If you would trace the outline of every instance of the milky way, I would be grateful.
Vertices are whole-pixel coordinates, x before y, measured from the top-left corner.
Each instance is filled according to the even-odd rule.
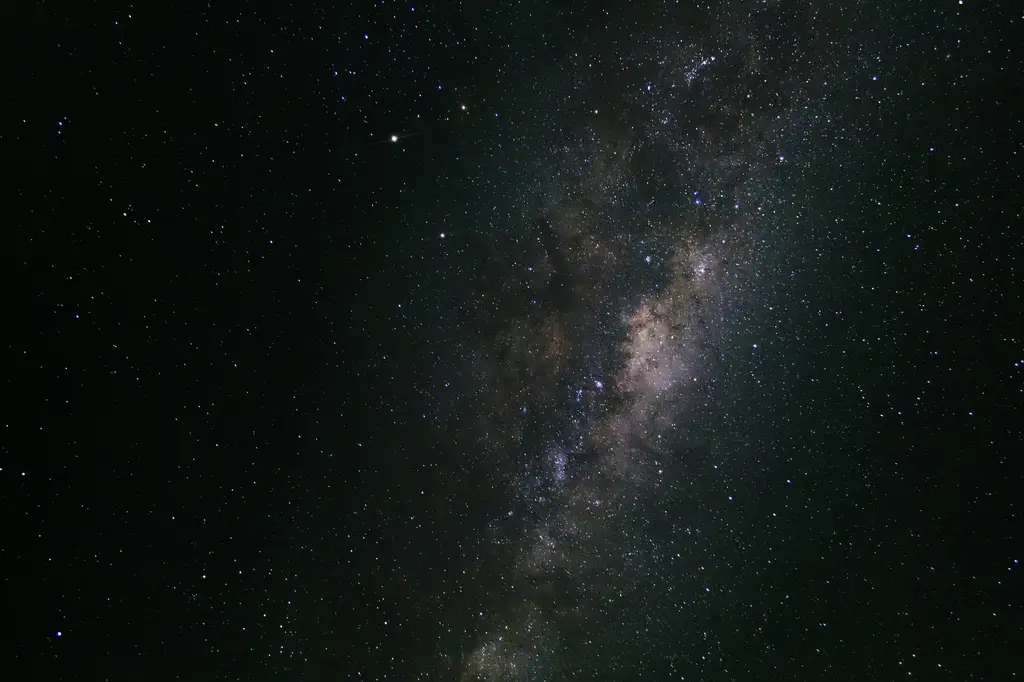
[[[164,3],[18,3],[5,82],[12,124],[2,129],[10,173],[4,245],[12,284],[4,314],[6,406],[0,469],[6,613],[5,663],[40,680],[691,681],[1020,680],[1023,636],[1024,247],[1021,2],[815,0],[211,3],[178,12]]]
[[[682,609],[691,595],[663,579],[669,562],[677,571],[696,558],[663,551],[671,537],[689,531],[686,519],[669,517],[665,500],[684,497],[691,427],[714,402],[715,380],[737,319],[761,303],[763,264],[781,244],[774,191],[803,141],[820,133],[809,84],[824,77],[798,44],[781,46],[770,16],[724,15],[720,27],[699,38],[669,33],[584,61],[569,58],[546,88],[569,93],[579,110],[571,125],[532,126],[524,133],[522,158],[494,161],[509,166],[506,206],[516,229],[494,234],[493,257],[482,265],[478,289],[467,295],[466,316],[458,342],[463,355],[462,400],[449,400],[449,417],[463,435],[467,466],[484,468],[495,493],[508,500],[507,511],[491,525],[474,569],[488,580],[466,589],[487,606],[474,639],[459,655],[459,672],[465,680],[552,679],[626,666],[637,671],[648,647],[657,647],[659,613]]]

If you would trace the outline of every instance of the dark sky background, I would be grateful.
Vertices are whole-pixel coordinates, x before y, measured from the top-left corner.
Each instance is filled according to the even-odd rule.
[[[1020,9],[1011,3],[943,2],[486,3],[385,1],[328,5],[223,3],[189,6],[31,3],[6,13],[18,32],[7,53],[8,263],[11,285],[5,337],[7,414],[0,443],[1,563],[8,627],[7,666],[42,680],[936,680],[1016,679],[1024,633],[1021,569],[1024,331],[1022,306]]]

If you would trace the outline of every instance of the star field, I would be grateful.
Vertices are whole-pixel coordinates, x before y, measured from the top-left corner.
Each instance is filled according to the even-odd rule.
[[[7,345],[9,410],[0,455],[0,494],[8,536],[1,555],[14,630],[9,663],[44,679],[552,680],[1016,679],[1015,643],[1023,639],[1019,559],[1024,333],[1020,324],[1019,80],[1014,7],[963,2],[835,5],[807,2],[580,4],[357,3],[349,6],[26,9],[12,72],[19,95],[4,137],[17,170],[10,256],[16,287]]]

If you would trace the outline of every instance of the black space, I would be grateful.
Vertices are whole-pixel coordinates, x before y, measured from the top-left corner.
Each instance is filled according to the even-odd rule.
[[[394,3],[389,0],[335,5],[220,3],[190,6],[24,3],[4,14],[17,33],[5,54],[11,311],[5,330],[7,415],[0,450],[1,569],[9,627],[4,647],[13,679],[68,680],[1008,680],[1020,677],[1024,623],[1021,570],[1024,337],[1022,290],[1020,7],[1003,2],[725,2],[687,8],[674,3]]]

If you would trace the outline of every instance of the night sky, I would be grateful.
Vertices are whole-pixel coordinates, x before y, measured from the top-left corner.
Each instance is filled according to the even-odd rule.
[[[226,2],[186,6],[35,3],[7,13],[20,34],[8,45],[4,148],[8,159],[6,369],[0,488],[7,667],[41,680],[1011,680],[1023,675],[1024,322],[1020,6],[964,0],[901,2],[445,2],[415,4],[380,1],[328,5]]]

